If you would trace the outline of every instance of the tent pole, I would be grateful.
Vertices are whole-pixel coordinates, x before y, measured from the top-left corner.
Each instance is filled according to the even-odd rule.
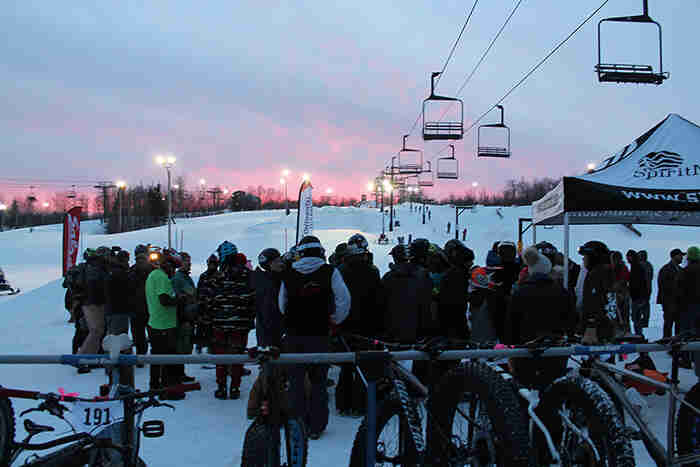
[[[569,265],[569,243],[570,239],[569,230],[569,213],[565,211],[564,216],[564,286],[568,291]]]

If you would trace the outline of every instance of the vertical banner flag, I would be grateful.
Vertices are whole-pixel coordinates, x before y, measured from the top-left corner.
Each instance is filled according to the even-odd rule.
[[[64,276],[71,267],[75,266],[79,248],[81,206],[77,206],[70,209],[66,214],[63,226],[63,274]]]
[[[301,186],[299,192],[297,218],[296,241],[296,245],[300,241],[300,233],[302,238],[307,235],[311,235],[313,232],[313,216],[312,193],[313,188],[310,181],[304,181]]]

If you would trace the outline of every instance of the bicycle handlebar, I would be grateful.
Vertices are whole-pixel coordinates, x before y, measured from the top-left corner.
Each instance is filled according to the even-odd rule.
[[[69,395],[52,393],[43,393],[36,391],[31,391],[7,388],[0,387],[0,398],[14,398],[40,400],[74,402],[79,401],[90,402],[119,401],[129,399],[138,399],[145,398],[164,393],[177,393],[201,390],[201,385],[198,383],[193,383],[185,384],[180,384],[161,389],[144,392],[136,392],[116,397],[111,399],[101,397],[85,398]]]

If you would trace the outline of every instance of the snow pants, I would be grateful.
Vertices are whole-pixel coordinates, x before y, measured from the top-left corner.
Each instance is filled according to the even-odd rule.
[[[244,329],[232,329],[228,328],[214,327],[212,331],[213,336],[211,354],[243,354],[247,345],[249,331]],[[231,387],[236,388],[240,388],[241,379],[243,371],[243,365],[236,364],[230,365],[216,365],[216,380],[218,385],[226,385],[227,373],[231,375]]]
[[[104,305],[83,305],[83,313],[88,326],[88,335],[79,350],[78,354],[97,354],[101,345],[101,341],[105,332],[104,309]]]
[[[329,417],[327,382],[328,365],[320,364],[297,364],[288,366],[290,400],[292,412],[306,420],[309,433],[321,433],[326,429]],[[287,335],[284,344],[285,353],[327,353],[331,349],[328,336],[291,336]],[[305,389],[305,380],[307,373],[311,386],[310,397],[307,397]]]
[[[175,385],[181,383],[181,373],[179,365],[156,365],[152,364],[150,367],[150,389],[159,389]],[[177,351],[177,332],[176,328],[166,329],[157,329],[151,328],[150,334],[151,338],[151,355],[166,354],[175,354]]]

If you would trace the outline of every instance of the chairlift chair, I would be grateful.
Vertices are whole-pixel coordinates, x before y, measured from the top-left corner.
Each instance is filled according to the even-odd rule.
[[[510,128],[504,124],[504,110],[502,105],[495,105],[500,110],[501,116],[500,123],[486,124],[479,126],[477,134],[477,157],[487,157],[508,158],[511,156],[510,143]],[[505,135],[505,146],[482,146],[482,131],[485,129],[497,129]]]
[[[398,174],[418,174],[421,172],[423,164],[423,154],[422,150],[416,149],[406,148],[406,138],[410,135],[403,135],[403,146],[398,155]]]
[[[424,167],[420,174],[418,174],[418,187],[430,187],[434,186],[434,177],[430,161],[426,161],[427,168]]]
[[[450,179],[455,180],[459,178],[459,161],[455,157],[455,150],[454,145],[450,144],[451,152],[451,156],[437,159],[437,179]]]
[[[643,0],[643,15],[604,18],[598,22],[598,63],[595,67],[598,77],[599,82],[650,84],[660,85],[671,75],[667,72],[663,72],[662,45],[662,33],[660,24],[652,19],[648,14],[648,0]],[[604,22],[616,22],[649,23],[656,25],[658,31],[659,49],[659,71],[655,72],[652,65],[616,64],[606,63],[602,63],[601,54],[601,24]]]
[[[423,101],[423,110],[422,114],[423,124],[423,139],[427,141],[434,140],[461,140],[464,134],[463,121],[463,102],[461,99],[437,95],[434,93],[435,83],[435,78],[439,76],[442,72],[433,72],[431,76],[431,95]],[[457,108],[455,115],[459,115],[459,120],[447,121],[442,121],[442,119],[454,104]],[[433,116],[439,114],[441,109],[444,109],[439,120],[435,121]]]

